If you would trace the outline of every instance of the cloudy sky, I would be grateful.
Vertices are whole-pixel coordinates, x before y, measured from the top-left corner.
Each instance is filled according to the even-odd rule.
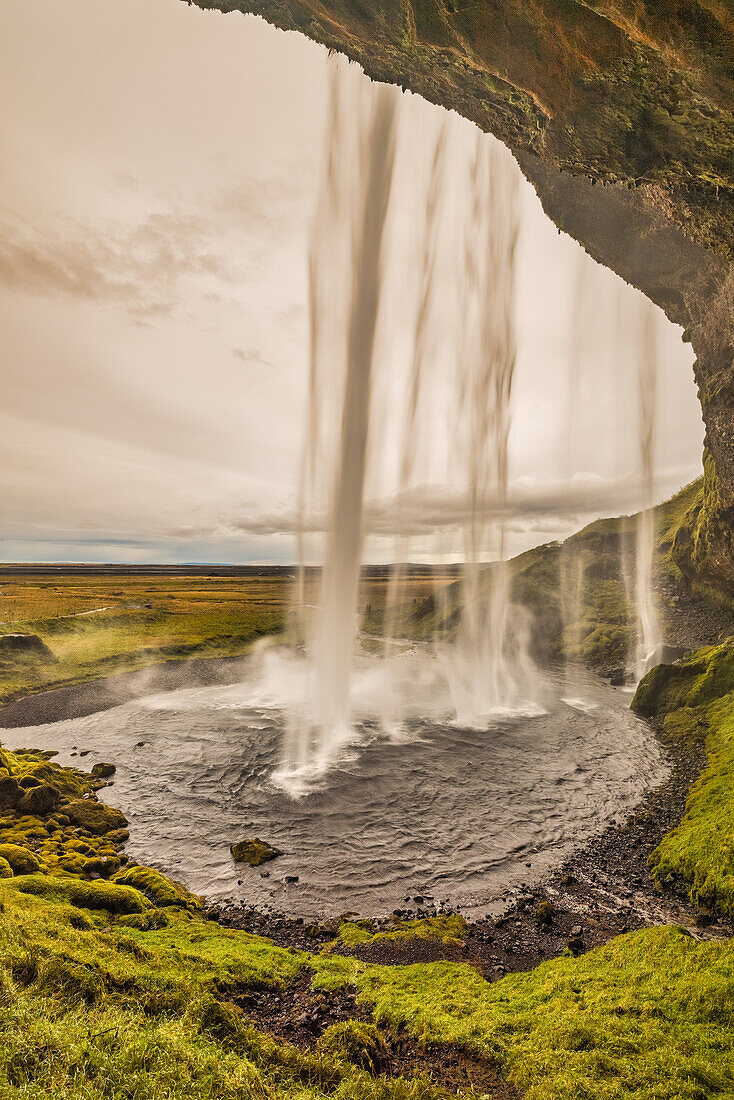
[[[296,35],[279,33],[256,18],[202,11],[175,0],[25,0],[0,7],[0,134],[4,166],[0,182],[0,323],[2,331],[0,430],[0,559],[8,561],[293,561],[294,511],[306,423],[308,359],[307,251],[322,168],[329,65],[326,52]],[[637,508],[637,384],[634,337],[638,295],[595,264],[544,217],[529,185],[524,185],[518,271],[519,356],[513,399],[510,525],[513,551],[563,534],[593,515]],[[702,435],[688,348],[661,315],[657,319],[661,380],[658,390],[656,494],[660,499],[698,474]],[[394,288],[409,286],[416,206],[414,181],[443,120],[440,110],[404,95],[398,137],[398,167],[391,209],[393,244],[389,259]],[[456,557],[463,504],[455,486],[434,481],[411,494],[413,558],[440,552]],[[390,557],[386,499],[394,489],[373,476],[371,557]],[[447,129],[457,151],[473,141],[473,127],[452,115]],[[389,352],[398,378],[407,338],[398,334]],[[453,208],[464,201],[456,185],[449,195]],[[386,296],[399,317],[397,288]]]

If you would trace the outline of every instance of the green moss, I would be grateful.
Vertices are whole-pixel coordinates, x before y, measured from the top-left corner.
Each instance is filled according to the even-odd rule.
[[[126,927],[144,931],[158,930],[168,927],[171,923],[171,917],[167,908],[151,908],[142,913],[136,913],[120,916],[117,922],[118,927]]]
[[[671,885],[684,889],[692,901],[718,910],[730,917],[734,915],[734,754],[734,693],[707,707],[708,736],[707,741],[708,764],[689,794],[685,815],[680,825],[666,836],[650,858],[651,868],[656,879],[662,885]],[[684,716],[689,722],[692,715],[688,711]]]
[[[225,929],[175,909],[165,910],[166,927],[157,929],[160,909],[111,922],[77,912],[63,896],[44,898],[20,894],[8,883],[0,885],[0,1030],[0,1091],[65,1100],[119,1100],[133,1094],[151,1100],[250,1100],[257,1096],[273,1100],[438,1100],[446,1094],[431,1084],[370,1076],[379,1061],[381,1035],[373,1025],[403,1027],[419,1042],[458,1044],[502,1064],[528,1100],[699,1100],[726,1092],[734,1067],[729,1010],[734,996],[734,943],[699,943],[676,928],[653,929],[620,938],[578,959],[565,958],[490,985],[469,965],[446,963],[382,968],[347,958],[285,951],[260,938]],[[302,1051],[257,1032],[237,1008],[220,1000],[216,990],[291,983],[305,965],[315,970],[314,984],[323,991],[356,984],[362,1007],[375,1010],[373,1022],[345,1022],[327,1030],[315,1052]]]
[[[379,1073],[385,1062],[387,1052],[382,1034],[375,1025],[356,1019],[334,1024],[327,1028],[318,1040],[317,1050],[329,1058],[348,1061],[357,1065],[373,1074]]]
[[[9,885],[23,893],[53,900],[63,900],[77,907],[94,910],[105,910],[110,913],[126,914],[142,912],[151,907],[145,897],[138,891],[130,887],[99,881],[86,882],[75,878],[64,878],[31,874],[25,874],[10,880]]]
[[[729,1096],[734,1064],[730,1025],[730,1007],[734,992],[734,945],[730,943],[699,943],[679,928],[663,927],[623,936],[577,959],[565,957],[489,985],[469,966],[450,963],[396,967],[364,967],[356,975],[362,1003],[374,1006],[375,1022],[401,1026],[426,1043],[454,1042],[502,1063],[527,1100],[703,1100],[714,1095]]]
[[[245,862],[251,866],[256,867],[279,856],[282,851],[257,838],[242,840],[232,845],[230,849],[233,859],[237,862]]]
[[[66,803],[63,808],[65,814],[70,820],[74,824],[93,834],[101,835],[121,829],[127,825],[127,821],[120,811],[92,799],[85,799]]]
[[[13,877],[14,872],[10,863],[4,857],[0,856],[0,879],[9,878]]]
[[[40,871],[41,867],[40,863],[36,856],[26,848],[12,843],[2,843],[0,847],[0,858],[4,859],[10,866],[15,874],[20,875],[33,874]]]
[[[683,707],[697,707],[721,697],[734,689],[734,638],[721,644],[703,648],[676,665],[660,664],[650,671],[639,684],[631,705],[636,713],[649,717],[659,717]]]
[[[371,922],[366,920],[358,921],[343,920],[340,924],[337,938],[334,942],[350,946],[415,938],[426,939],[436,939],[446,943],[462,943],[468,932],[468,927],[464,919],[458,914],[448,914],[430,918],[414,919],[394,919],[389,930],[375,933]]]
[[[170,906],[178,906],[193,911],[202,909],[202,899],[190,892],[184,887],[151,868],[134,865],[118,872],[114,875],[112,881],[117,884],[133,887],[143,893],[159,908]]]

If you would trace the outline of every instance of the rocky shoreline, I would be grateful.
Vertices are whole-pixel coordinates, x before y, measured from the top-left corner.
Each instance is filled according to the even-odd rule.
[[[381,938],[378,933],[390,933],[403,922],[446,915],[452,911],[434,905],[430,898],[418,897],[389,917],[366,921],[377,940],[352,946],[337,944],[330,949],[373,963],[401,965],[446,960],[473,964],[487,980],[497,980],[510,972],[527,970],[564,953],[581,954],[625,932],[662,924],[679,924],[699,939],[725,938],[734,932],[731,924],[656,886],[646,862],[664,835],[678,824],[684,813],[688,792],[707,762],[703,746],[667,742],[651,727],[666,753],[671,770],[666,781],[651,791],[623,822],[613,822],[597,839],[578,850],[541,884],[530,887],[520,886],[504,895],[505,908],[500,915],[467,922],[467,934],[461,942],[415,936]],[[305,950],[333,941],[338,932],[339,917],[313,923],[281,913],[266,913],[249,906],[220,907],[219,920],[227,926],[266,936],[281,945]]]

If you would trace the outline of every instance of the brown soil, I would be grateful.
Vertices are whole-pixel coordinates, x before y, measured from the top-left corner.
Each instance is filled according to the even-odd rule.
[[[281,990],[234,987],[219,991],[224,999],[238,1006],[256,1027],[278,1039],[306,1048],[313,1048],[324,1031],[333,1024],[352,1019],[371,1021],[371,1012],[358,1004],[354,986],[329,992],[311,989],[312,972],[306,970],[290,985]],[[381,1029],[382,1049],[372,1068],[372,1073],[394,1077],[427,1077],[452,1093],[470,1088],[499,1100],[519,1100],[519,1093],[507,1082],[498,1066],[460,1047],[449,1044],[421,1045],[403,1030]]]

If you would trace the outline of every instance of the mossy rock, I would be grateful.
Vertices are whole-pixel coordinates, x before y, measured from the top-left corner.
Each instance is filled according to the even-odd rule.
[[[331,1025],[325,1030],[317,1042],[317,1050],[328,1057],[349,1061],[375,1076],[380,1073],[386,1061],[387,1052],[382,1034],[374,1024],[356,1020],[349,1020]]]
[[[127,927],[140,931],[155,931],[169,926],[173,918],[165,908],[154,908],[141,913],[134,913],[119,917],[117,922],[118,926]]]
[[[99,855],[82,861],[83,867],[82,872],[85,875],[98,875],[104,878],[110,878],[121,868],[121,861],[119,857],[115,855]]]
[[[233,859],[237,862],[247,863],[251,866],[256,867],[281,855],[282,851],[257,838],[252,838],[241,841],[232,845],[230,849]]]
[[[556,911],[555,907],[551,901],[546,899],[539,903],[535,911],[535,916],[537,924],[541,927],[548,927],[553,924],[556,916]]]
[[[696,707],[713,701],[734,690],[734,638],[717,646],[705,647],[678,664],[661,664],[652,669],[640,682],[631,705],[633,712],[648,717],[659,717],[684,707]]]
[[[38,783],[38,785],[29,787],[18,804],[18,812],[36,816],[44,816],[54,811],[59,805],[61,798],[60,794],[53,786],[43,783]]]
[[[123,814],[118,810],[92,799],[82,799],[70,802],[63,807],[65,815],[69,818],[70,822],[93,834],[103,835],[126,827],[128,823]]]
[[[41,865],[34,853],[22,846],[10,843],[0,844],[0,857],[8,863],[16,875],[27,875],[36,873],[41,870]]]
[[[156,870],[142,866],[134,865],[117,872],[112,879],[113,883],[133,887],[143,893],[159,908],[174,906],[182,907],[195,912],[202,908],[203,901],[180,884],[168,878]]]
[[[12,885],[22,893],[29,894],[51,900],[62,900],[81,909],[102,910],[115,914],[142,913],[151,907],[146,898],[137,890],[130,887],[103,881],[88,882],[74,877],[61,877],[35,874],[17,877],[12,880]]]
[[[24,794],[23,789],[15,778],[9,775],[3,775],[0,779],[0,811],[10,809],[14,809],[18,804]]]
[[[98,778],[108,778],[112,776],[116,773],[116,767],[113,763],[101,762],[94,765],[91,771],[91,775]]]
[[[13,870],[8,860],[3,857],[0,857],[0,879],[9,878],[13,878]]]

